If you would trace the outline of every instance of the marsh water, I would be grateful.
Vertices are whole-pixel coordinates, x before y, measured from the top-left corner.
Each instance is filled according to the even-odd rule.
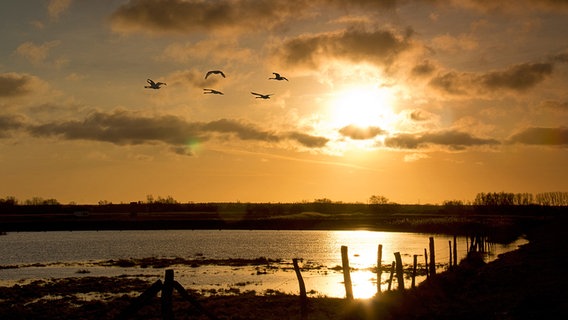
[[[291,265],[294,258],[300,259],[300,265],[307,290],[316,296],[345,297],[345,291],[341,266],[341,246],[347,246],[354,295],[357,299],[373,296],[377,291],[377,276],[375,272],[378,244],[382,245],[382,265],[390,265],[394,259],[394,252],[400,252],[405,266],[413,265],[413,255],[418,255],[419,268],[424,268],[424,249],[429,247],[429,237],[434,237],[436,261],[439,269],[445,269],[449,261],[449,241],[453,242],[453,236],[395,232],[352,231],[242,230],[158,230],[154,231],[79,231],[57,232],[13,232],[0,236],[0,285],[7,285],[40,279],[91,276],[109,276],[126,275],[144,277],[152,282],[163,277],[165,268],[101,266],[100,261],[136,258],[171,258],[178,257],[186,259],[254,259],[262,257],[279,261],[264,265],[243,265],[239,266],[205,265],[197,267],[189,265],[174,265],[175,279],[188,289],[195,289],[215,293],[233,293],[253,290],[260,293],[270,290],[296,294],[299,290],[296,276]],[[498,254],[516,249],[527,240],[520,239],[508,245],[492,245],[485,260],[495,259]],[[457,238],[458,260],[466,256],[468,243],[465,238]],[[381,290],[387,289],[388,272],[383,272],[381,279]],[[419,276],[417,282],[422,281],[425,277]],[[408,277],[406,287],[411,283]]]

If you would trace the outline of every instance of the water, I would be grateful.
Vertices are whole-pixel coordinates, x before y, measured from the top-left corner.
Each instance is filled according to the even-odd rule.
[[[146,275],[153,281],[163,277],[164,269],[104,267],[97,265],[97,261],[147,257],[170,258],[177,257],[186,258],[226,259],[233,258],[254,259],[260,257],[283,260],[275,269],[251,266],[234,267],[222,266],[203,266],[196,268],[188,266],[174,266],[176,280],[187,288],[222,291],[236,288],[242,291],[253,290],[261,293],[268,289],[297,294],[299,289],[291,264],[293,257],[302,259],[300,265],[321,265],[320,269],[302,270],[307,289],[314,295],[337,297],[345,297],[342,272],[333,267],[341,266],[340,246],[348,246],[350,267],[354,268],[351,274],[354,296],[358,298],[370,297],[377,292],[376,275],[372,270],[377,264],[377,248],[380,243],[383,248],[382,265],[390,265],[394,259],[393,252],[401,252],[403,264],[412,264],[414,254],[419,255],[419,264],[424,264],[424,248],[428,248],[430,235],[435,238],[436,260],[442,266],[448,263],[450,255],[448,241],[454,241],[452,236],[391,232],[353,231],[243,230],[160,230],[156,231],[93,231],[9,233],[0,237],[0,266],[20,266],[16,268],[0,268],[0,286],[38,279],[87,276]],[[494,259],[498,254],[515,249],[526,240],[520,240],[508,246],[494,245],[488,260]],[[467,244],[465,238],[458,238],[458,259],[465,257]],[[388,272],[383,272],[381,282],[384,291],[387,287]],[[78,269],[87,270],[87,274],[77,274]]]

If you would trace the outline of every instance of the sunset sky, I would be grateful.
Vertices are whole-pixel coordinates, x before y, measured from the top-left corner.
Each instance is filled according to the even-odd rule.
[[[445,0],[300,0],[100,0],[13,0],[0,3],[0,199],[11,195],[22,201],[33,197],[54,198],[63,203],[94,204],[102,200],[115,203],[146,200],[147,196],[172,197],[179,202],[299,202],[323,198],[346,202],[365,202],[374,194],[399,203],[441,203],[445,200],[472,201],[479,192],[530,192],[568,191],[568,0]],[[158,90],[145,88],[148,78],[167,83]],[[205,79],[208,70],[222,70],[227,78],[214,74]],[[224,95],[204,94],[204,88],[222,91]],[[277,72],[290,81],[268,80]],[[251,92],[273,95],[268,99],[257,99]]]

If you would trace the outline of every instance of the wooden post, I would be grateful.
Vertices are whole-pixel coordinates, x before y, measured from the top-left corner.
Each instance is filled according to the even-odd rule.
[[[377,265],[377,293],[381,294],[382,266],[382,246],[380,243],[378,246]]]
[[[388,283],[388,289],[386,290],[390,291],[392,286],[392,282],[394,274],[396,262],[394,260],[391,265],[390,275]]]
[[[293,260],[293,264],[294,268],[299,284],[300,295],[301,317],[303,319],[305,319],[307,315],[307,295],[304,281],[300,271],[300,269],[298,265],[298,259],[294,258]]]
[[[452,244],[451,240],[448,241],[449,247],[449,269],[453,268],[452,267]]]
[[[165,278],[162,290],[161,298],[162,318],[165,320],[173,320],[174,318],[172,303],[172,297],[174,277],[174,272],[171,268],[165,271]]]
[[[412,280],[411,287],[414,288],[415,288],[415,280],[417,268],[417,261],[418,255],[414,254],[413,257],[413,265]]]
[[[394,253],[396,264],[396,269],[398,284],[398,289],[399,291],[404,290],[404,278],[402,261],[401,257],[400,252],[396,252]]]
[[[457,254],[457,238],[454,234],[453,241],[453,260],[454,266],[456,266],[458,265]]]
[[[436,275],[435,253],[434,237],[429,237],[430,257],[430,269],[429,273],[432,277]]]
[[[352,282],[351,283],[350,271],[348,255],[348,247],[346,246],[341,246],[342,264],[343,269],[344,281],[346,293],[346,299],[351,300],[353,299]]]
[[[427,250],[428,249],[424,248],[425,265],[425,270],[426,278],[430,277],[429,276],[429,272],[428,271],[429,267],[427,266],[429,266],[428,261],[428,255]]]

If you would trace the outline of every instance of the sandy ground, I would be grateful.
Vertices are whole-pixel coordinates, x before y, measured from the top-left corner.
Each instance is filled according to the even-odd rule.
[[[568,319],[568,281],[564,273],[568,260],[568,243],[562,238],[567,225],[565,217],[533,230],[528,235],[530,243],[513,252],[505,254],[495,261],[487,264],[475,257],[462,261],[459,267],[430,279],[415,289],[402,292],[386,292],[372,299],[348,301],[336,298],[309,298],[306,314],[302,315],[299,296],[268,292],[263,295],[244,293],[231,296],[217,296],[205,297],[196,292],[191,293],[203,310],[219,319],[419,319]],[[37,282],[9,287],[0,287],[0,319],[113,319],[130,306],[136,298],[150,286],[148,280],[129,277],[83,277]],[[205,313],[175,292],[173,298],[173,312],[176,319],[210,319]],[[162,319],[159,293],[150,299],[146,305],[132,314],[128,319]]]

